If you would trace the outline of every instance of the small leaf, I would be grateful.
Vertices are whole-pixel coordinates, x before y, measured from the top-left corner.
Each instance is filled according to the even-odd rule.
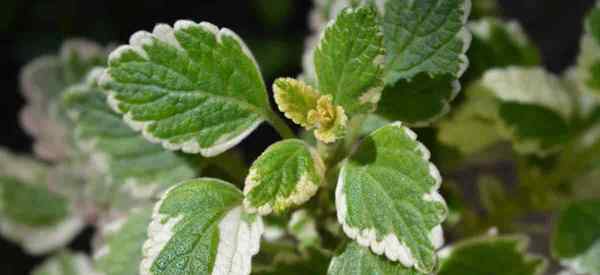
[[[301,209],[292,213],[288,226],[288,230],[300,243],[301,247],[319,247],[321,242],[321,238],[318,232],[315,218],[305,209]]]
[[[90,258],[84,254],[67,251],[62,251],[48,259],[38,267],[33,270],[31,274],[34,275],[100,275],[100,273],[94,270]]]
[[[139,269],[142,258],[142,248],[147,236],[147,228],[151,221],[152,207],[136,208],[126,215],[101,226],[100,231],[101,244],[94,254],[94,261],[97,269],[107,275],[124,275],[139,274]]]
[[[325,95],[331,95],[333,104],[340,105],[349,116],[361,113],[373,112],[379,100],[383,84],[382,80],[384,51],[383,46],[383,35],[379,24],[377,11],[371,7],[347,8],[341,12],[332,23],[326,27],[314,54],[314,60],[319,92]]]
[[[401,262],[406,267],[414,266],[418,271],[431,272],[436,266],[437,258],[435,250],[443,245],[443,234],[441,224],[447,216],[447,206],[438,192],[441,182],[441,177],[436,167],[429,161],[430,153],[423,145],[416,140],[416,134],[398,122],[381,128],[364,139],[354,154],[342,166],[336,190],[336,205],[339,221],[343,226],[344,232],[351,238],[356,240],[360,245],[370,247],[374,253],[380,255],[385,254],[388,259]]]
[[[84,221],[67,197],[50,191],[48,184],[50,168],[33,160],[18,156],[2,151],[0,155],[0,232],[4,237],[20,244],[29,253],[38,255],[46,253],[67,244],[85,225]]]
[[[65,92],[64,97],[65,106],[74,126],[74,138],[80,150],[90,155],[92,163],[106,178],[109,185],[114,185],[136,198],[146,198],[166,189],[176,183],[196,176],[196,171],[187,160],[173,152],[165,150],[159,145],[149,143],[126,125],[118,114],[111,110],[106,101],[106,96],[94,82],[98,69],[90,74],[88,82],[73,86]]]
[[[449,104],[456,96],[462,87],[458,81],[468,66],[468,59],[466,53],[471,41],[471,35],[466,27],[466,23],[470,10],[470,0],[429,0],[421,1],[399,0],[386,2],[383,26],[385,39],[386,55],[385,81],[386,87],[383,91],[378,113],[387,119],[393,121],[399,120],[416,127],[427,126],[449,112]]]
[[[76,39],[66,41],[62,46],[59,55],[44,56],[36,59],[25,66],[21,73],[21,91],[28,103],[21,112],[20,116],[22,125],[26,132],[34,138],[34,150],[37,156],[47,161],[60,161],[66,159],[71,150],[68,137],[68,126],[60,105],[62,92],[69,86],[80,82],[92,68],[106,63],[107,51],[91,41]]]
[[[341,138],[345,135],[348,121],[348,119],[344,110],[341,106],[337,106],[333,104],[331,95],[326,95],[319,98],[316,108],[313,110],[309,111],[307,120],[310,125],[315,125],[316,129],[314,132],[315,137],[319,140],[326,143],[331,143]]]
[[[294,123],[298,124],[307,129],[311,129],[314,125],[309,124],[308,119],[308,112],[316,108],[318,99],[320,98],[319,92],[303,82],[290,78],[281,78],[276,80],[273,86],[274,98],[278,106],[280,111],[284,113],[287,118],[291,119]]]
[[[576,202],[569,205],[562,210],[554,227],[551,245],[553,257],[560,261],[564,265],[571,268],[578,273],[585,274],[600,274],[600,216],[598,216],[600,209],[600,200],[595,199]]]
[[[504,237],[485,237],[466,240],[446,248],[440,252],[441,264],[440,271],[436,274],[443,275],[454,275],[458,274],[465,275],[495,274],[502,275],[539,275],[544,274],[546,267],[546,263],[543,258],[527,254],[528,238],[521,236],[508,236]]]
[[[256,212],[262,215],[267,215],[273,210],[280,212],[292,206],[301,205],[313,196],[323,181],[324,173],[324,164],[318,155],[301,140],[289,139],[271,145],[253,164],[246,179],[244,191],[245,196],[244,203],[246,210],[252,213]]]
[[[585,20],[585,31],[581,39],[580,46],[580,52],[577,58],[576,71],[576,79],[581,89],[595,95],[600,95],[600,6],[596,5],[588,15]]]
[[[148,232],[148,238],[143,247],[143,258],[140,269],[140,274],[191,274],[246,275],[251,273],[251,257],[258,253],[260,240],[263,229],[262,218],[242,212],[242,193],[233,185],[216,179],[202,178],[184,182],[171,188],[155,206]]]
[[[204,22],[199,24],[189,21],[176,21],[174,28],[163,24],[156,25],[152,33],[142,31],[136,33],[131,37],[129,45],[121,46],[110,55],[109,66],[101,82],[102,86],[109,90],[109,100],[116,111],[123,114],[126,121],[136,130],[142,131],[145,137],[152,142],[161,143],[166,149],[179,150],[189,153],[200,153],[204,156],[214,156],[236,145],[256,128],[260,123],[273,117],[273,112],[270,108],[265,86],[258,67],[248,48],[236,34],[227,29],[220,29],[209,23]]]
[[[384,257],[373,254],[370,250],[355,243],[349,243],[341,254],[333,258],[327,273],[329,275],[370,275],[374,274],[381,275],[413,275],[424,274],[395,262],[391,262]]]

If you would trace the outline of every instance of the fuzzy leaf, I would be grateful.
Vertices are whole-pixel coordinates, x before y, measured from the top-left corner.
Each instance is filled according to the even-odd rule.
[[[598,214],[600,210],[600,199],[575,202],[569,205],[561,211],[558,220],[555,225],[551,243],[553,256],[563,264],[571,268],[581,274],[600,274],[600,218]]]
[[[132,197],[147,198],[183,180],[193,178],[196,174],[193,167],[181,156],[173,152],[164,150],[160,145],[149,143],[126,125],[118,114],[111,110],[106,101],[106,95],[93,82],[95,73],[91,73],[89,82],[71,87],[64,95],[64,100],[67,111],[74,124],[74,135],[80,150],[89,154],[93,163],[107,179],[109,185],[114,185],[130,194]]]
[[[546,264],[543,258],[527,254],[528,239],[521,236],[509,236],[505,237],[488,237],[472,239],[460,242],[440,251],[441,264],[440,271],[436,274],[443,275],[457,275],[455,274],[468,275],[495,274],[500,275],[539,275],[544,274],[546,268]]]
[[[300,125],[303,127],[308,129],[314,127],[308,123],[308,112],[316,108],[320,94],[310,86],[301,81],[290,78],[281,78],[276,80],[273,86],[274,96],[276,102],[281,112],[283,112],[287,118],[291,119],[295,123]]]
[[[441,177],[436,167],[429,161],[430,153],[423,145],[416,140],[416,134],[398,122],[381,128],[364,139],[356,151],[342,166],[336,190],[336,205],[339,221],[343,226],[344,232],[361,245],[370,247],[375,254],[385,254],[388,259],[401,262],[406,267],[414,266],[418,271],[431,272],[436,266],[437,258],[435,250],[443,245],[443,234],[441,224],[447,216],[447,206],[438,192],[441,182]]]
[[[107,275],[124,275],[139,274],[139,269],[142,258],[142,246],[147,237],[147,228],[151,221],[152,207],[145,207],[133,210],[125,216],[112,221],[100,227],[101,246],[96,250],[94,257],[95,265],[97,269]]]
[[[384,54],[383,43],[383,35],[379,25],[377,11],[371,7],[360,7],[355,9],[350,8],[343,10],[330,25],[326,27],[314,54],[314,60],[319,92],[325,95],[331,95],[334,105],[340,105],[349,116],[374,111],[380,95],[383,84],[382,78],[383,70],[382,66]]]
[[[65,42],[62,46],[58,55],[51,55],[40,57],[25,66],[21,73],[21,91],[28,103],[20,114],[21,123],[26,132],[34,138],[34,150],[37,156],[47,161],[58,161],[65,160],[70,152],[70,146],[68,138],[68,130],[63,111],[60,105],[62,92],[69,86],[80,82],[92,68],[106,63],[107,51],[96,44],[87,40],[73,39]]]
[[[94,270],[90,258],[84,254],[67,251],[62,251],[51,257],[38,267],[33,270],[31,274],[34,275],[99,275],[101,274]]]
[[[247,214],[242,211],[242,193],[233,185],[216,179],[202,178],[184,182],[170,189],[155,206],[148,232],[148,238],[143,247],[143,258],[140,269],[140,274],[169,275],[181,274],[246,275],[251,273],[251,257],[258,253],[260,239],[263,229],[262,218]]]
[[[43,164],[27,158],[14,155],[0,150],[0,232],[6,238],[18,243],[23,246],[25,250],[32,254],[43,254],[67,244],[84,226],[84,221],[79,215],[71,202],[65,196],[50,191],[48,184],[50,168]]]
[[[354,243],[350,243],[341,254],[333,258],[327,273],[329,275],[371,275],[375,274],[380,275],[414,275],[423,274],[411,268],[408,268],[398,263],[389,261],[385,257],[376,255],[374,254],[366,248]]]
[[[142,31],[134,34],[130,40],[130,44],[117,49],[109,56],[109,66],[100,83],[109,90],[109,100],[116,111],[123,114],[126,121],[136,130],[143,131],[144,136],[152,142],[161,143],[167,149],[180,150],[189,153],[200,153],[205,156],[214,156],[234,146],[253,131],[260,123],[273,117],[273,113],[270,107],[265,87],[258,66],[248,48],[236,34],[227,29],[220,29],[209,23],[204,22],[199,24],[189,21],[177,21],[173,29],[169,25],[160,24],[155,27],[152,33]]]
[[[263,152],[253,164],[246,179],[244,190],[245,197],[244,202],[247,211],[264,215],[271,213],[273,209],[278,213],[292,206],[301,205],[314,195],[323,180],[325,167],[319,155],[310,148],[303,141],[295,139],[288,139],[272,145]]]
[[[471,35],[465,26],[470,10],[471,0],[425,0],[421,1],[399,0],[385,2],[384,33],[386,50],[386,62],[385,81],[386,87],[383,91],[378,113],[391,121],[399,120],[413,126],[427,126],[444,115],[449,111],[449,104],[459,92],[461,87],[458,81],[468,66],[466,52],[470,45]]]

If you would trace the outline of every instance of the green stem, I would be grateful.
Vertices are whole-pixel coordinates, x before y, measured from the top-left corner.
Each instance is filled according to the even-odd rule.
[[[268,120],[269,122],[279,134],[283,139],[289,139],[296,138],[296,136],[293,131],[289,126],[280,116],[273,112],[271,112],[268,116]]]

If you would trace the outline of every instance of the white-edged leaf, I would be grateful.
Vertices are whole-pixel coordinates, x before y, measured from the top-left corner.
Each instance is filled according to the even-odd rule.
[[[270,107],[265,87],[258,66],[249,50],[241,39],[229,29],[220,29],[207,22],[198,23],[182,20],[176,22],[173,27],[163,24],[156,25],[152,33],[141,31],[131,36],[129,45],[122,46],[112,52],[109,58],[109,66],[101,80],[101,85],[109,90],[109,102],[116,111],[123,114],[124,118],[133,129],[141,131],[148,140],[162,144],[166,149],[179,150],[189,153],[200,153],[205,156],[214,156],[236,145],[256,128],[262,121],[272,119],[273,113]]]
[[[43,263],[32,271],[31,275],[100,275],[102,274],[93,269],[93,265],[88,256],[82,253],[78,253],[66,250],[68,251],[62,251],[49,258]]]
[[[486,237],[482,237],[465,240],[443,249],[440,253],[441,264],[438,275],[454,275],[458,274],[465,275],[495,274],[502,275],[540,275],[545,273],[546,267],[546,262],[544,258],[537,256],[527,254],[528,240],[525,236],[518,236]]]
[[[419,272],[414,269],[405,267],[399,263],[390,261],[383,256],[379,256],[374,254],[367,248],[361,246],[355,243],[349,243],[341,254],[333,258],[327,273],[329,275],[371,275],[375,274],[380,275],[414,275],[425,274]]]
[[[263,225],[261,217],[244,213],[241,206],[243,195],[235,186],[217,179],[201,178],[193,180],[186,181],[169,189],[155,206],[152,216],[152,221],[148,229],[148,238],[143,247],[143,258],[140,268],[140,274],[145,275],[151,274],[155,275],[166,274],[170,275],[179,274],[242,275],[250,274],[252,256],[258,253],[261,235],[263,231]]]
[[[444,200],[438,192],[442,180],[438,170],[429,160],[430,156],[428,149],[416,140],[416,134],[398,122],[382,127],[366,137],[353,155],[342,166],[336,189],[336,205],[339,222],[343,225],[344,232],[361,245],[370,247],[375,254],[382,255],[393,261],[399,261],[407,267],[413,266],[423,272],[430,272],[435,268],[437,261],[436,251],[443,243],[443,234],[441,224],[447,216],[447,208]]]
[[[65,245],[84,227],[85,221],[72,202],[66,196],[50,191],[48,184],[50,167],[34,160],[12,154],[4,151],[0,151],[0,233],[6,238],[19,244],[27,251],[32,254],[43,254]]]
[[[559,217],[554,226],[551,245],[553,257],[560,261],[564,265],[581,274],[600,274],[600,216],[598,216],[600,209],[600,200],[594,199],[571,203],[561,210]]]
[[[127,215],[113,220],[100,226],[100,236],[101,242],[95,251],[94,256],[95,267],[105,275],[126,275],[139,274],[139,269],[142,258],[142,248],[147,236],[147,228],[151,221],[152,207],[144,207],[131,210]]]
[[[94,83],[96,72],[101,72],[100,68],[90,73],[88,82],[70,87],[63,96],[65,108],[74,126],[74,139],[79,150],[88,154],[92,163],[105,179],[107,185],[116,185],[118,189],[122,190],[136,198],[147,198],[183,180],[190,179],[196,176],[196,171],[190,162],[177,153],[165,150],[159,145],[148,142],[123,122],[120,115],[111,110],[106,101],[106,96],[100,88]]]
[[[107,51],[91,41],[79,39],[73,39],[65,42],[62,46],[58,55],[48,55],[37,58],[25,66],[21,73],[20,79],[21,85],[21,91],[28,103],[21,112],[20,117],[24,130],[34,138],[34,150],[37,156],[49,161],[58,161],[65,160],[68,156],[70,148],[68,137],[68,128],[60,104],[60,95],[68,86],[78,83],[95,66],[103,65],[106,61]]]
[[[254,162],[245,181],[244,194],[244,205],[247,211],[265,216],[273,211],[280,212],[292,206],[302,205],[316,193],[324,178],[325,168],[320,156],[303,141],[296,139],[287,139],[274,144],[265,150]]]
[[[331,95],[334,104],[343,107],[345,112],[350,116],[356,114],[374,111],[383,87],[383,63],[384,59],[383,36],[377,11],[371,7],[345,8],[324,30],[314,54],[314,60],[319,92],[324,95]]]

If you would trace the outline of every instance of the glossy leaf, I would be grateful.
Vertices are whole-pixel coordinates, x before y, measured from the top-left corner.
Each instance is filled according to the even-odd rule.
[[[336,190],[336,205],[338,218],[347,236],[357,241],[360,245],[370,247],[375,254],[382,255],[393,261],[399,261],[406,267],[414,266],[419,271],[430,272],[435,268],[437,261],[436,251],[443,243],[443,234],[441,224],[447,216],[447,206],[438,192],[441,182],[441,177],[436,167],[429,161],[430,153],[423,145],[416,140],[416,134],[399,123],[394,123],[377,130],[366,137],[356,151],[342,166]]]

